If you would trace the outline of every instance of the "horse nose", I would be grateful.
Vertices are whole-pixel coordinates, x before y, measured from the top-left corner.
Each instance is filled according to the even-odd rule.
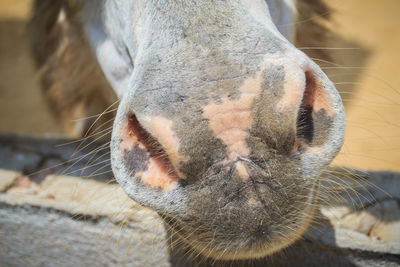
[[[317,162],[322,166],[328,164],[336,155],[340,149],[343,142],[345,123],[343,105],[340,97],[333,84],[316,64],[301,53],[296,53],[296,57],[273,59],[268,60],[260,69],[259,76],[250,81],[244,83],[241,90],[243,99],[252,95],[253,99],[248,108],[249,114],[246,119],[236,115],[232,118],[233,124],[242,125],[247,121],[247,128],[242,128],[242,143],[247,144],[240,150],[236,150],[238,156],[263,161],[266,157],[266,151],[271,151],[275,154],[288,156],[299,155],[301,163],[307,168],[306,162]],[[239,110],[247,107],[238,103],[235,108]],[[219,123],[218,125],[228,125],[226,129],[230,128],[228,123]],[[245,171],[243,177],[249,176]],[[227,114],[234,116],[233,111]]]

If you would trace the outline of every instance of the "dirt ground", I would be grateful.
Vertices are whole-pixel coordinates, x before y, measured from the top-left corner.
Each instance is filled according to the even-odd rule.
[[[332,50],[334,61],[326,70],[340,91],[344,101],[347,115],[347,129],[345,145],[341,153],[334,163],[338,165],[352,167],[365,170],[393,170],[400,171],[400,26],[400,1],[396,0],[340,0],[328,1],[334,10],[331,28],[341,42],[332,42],[331,48],[352,48]],[[0,7],[0,132],[34,135],[63,135],[60,125],[54,117],[42,96],[25,34],[25,24],[28,17],[31,0],[1,0]]]

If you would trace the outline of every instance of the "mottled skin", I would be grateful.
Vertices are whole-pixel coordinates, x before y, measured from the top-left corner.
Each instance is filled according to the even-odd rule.
[[[186,0],[110,1],[69,1],[75,8],[106,77],[121,100],[115,120],[111,145],[112,165],[116,179],[131,198],[155,210],[164,218],[171,235],[178,238],[180,245],[197,254],[216,259],[250,259],[269,255],[289,245],[299,238],[310,222],[319,188],[318,176],[337,154],[343,142],[345,120],[341,100],[334,86],[316,64],[293,46],[295,13],[293,1],[266,1],[256,0],[202,1]]]

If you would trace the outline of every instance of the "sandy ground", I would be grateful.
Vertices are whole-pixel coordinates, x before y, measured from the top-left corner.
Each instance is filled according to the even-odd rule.
[[[339,1],[329,1],[334,9],[332,29],[343,42],[334,42],[331,47],[357,48],[334,50],[334,65],[326,70],[343,96],[347,115],[347,130],[345,146],[334,164],[362,169],[379,169],[400,171],[400,61],[400,1],[396,0],[343,0]],[[0,132],[35,135],[63,135],[60,125],[52,115],[40,92],[40,87],[36,77],[25,34],[25,25],[29,12],[30,0],[1,0],[0,7]]]

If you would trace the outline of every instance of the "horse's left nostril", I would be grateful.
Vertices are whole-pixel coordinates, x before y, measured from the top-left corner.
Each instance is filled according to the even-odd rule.
[[[312,143],[314,134],[314,130],[313,111],[315,97],[316,85],[316,80],[311,71],[307,71],[305,74],[306,80],[306,84],[305,89],[300,107],[298,112],[297,121],[297,137],[303,142],[308,145]]]

